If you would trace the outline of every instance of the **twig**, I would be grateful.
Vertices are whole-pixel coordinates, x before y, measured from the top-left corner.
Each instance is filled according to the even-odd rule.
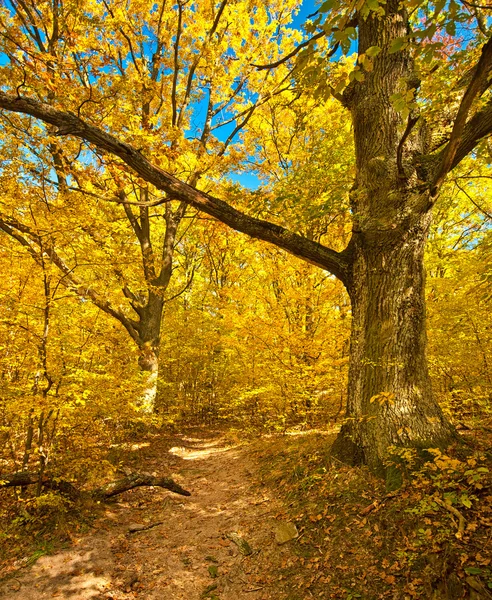
[[[446,503],[439,498],[434,496],[433,500],[440,506],[455,516],[458,520],[458,530],[456,534],[455,533],[456,537],[460,539],[463,535],[464,531],[465,531],[466,521],[464,517],[461,512],[454,507]]]
[[[461,192],[463,192],[476,208],[489,219],[492,220],[492,214],[491,214],[481,207],[471,196],[455,179],[454,182],[455,184]]]
[[[136,533],[137,533],[151,529],[164,523],[165,522],[161,521],[159,522],[155,522],[147,525],[139,524],[135,524],[130,526],[128,530],[129,534]]]

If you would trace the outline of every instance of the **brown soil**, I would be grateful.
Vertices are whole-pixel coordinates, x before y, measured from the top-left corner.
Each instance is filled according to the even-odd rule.
[[[32,567],[19,570],[16,575],[0,584],[0,597],[16,600],[33,599],[124,600],[133,598],[183,600],[206,598],[225,600],[278,600],[285,597],[274,573],[290,562],[292,541],[280,546],[275,540],[275,515],[282,512],[271,492],[253,482],[254,467],[245,447],[230,444],[224,437],[199,435],[169,439],[158,436],[148,438],[147,442],[121,450],[126,458],[131,457],[132,465],[126,470],[146,470],[161,475],[171,474],[180,484],[191,492],[191,497],[182,497],[157,488],[142,488],[125,493],[107,507],[91,532],[76,539],[70,548],[39,559]],[[252,555],[244,556],[237,545],[226,536],[234,532],[248,542],[253,550]],[[128,530],[134,525],[150,525],[156,523],[155,527],[134,533]]]

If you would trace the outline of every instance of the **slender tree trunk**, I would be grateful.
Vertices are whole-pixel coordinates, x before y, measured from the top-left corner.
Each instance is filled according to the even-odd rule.
[[[138,401],[138,405],[142,412],[151,414],[154,411],[157,392],[159,369],[158,353],[151,347],[146,347],[141,350],[141,354],[139,359],[139,363],[144,379],[144,384],[143,391]]]
[[[149,299],[147,304],[142,310],[141,314],[139,347],[140,347],[139,365],[144,377],[144,388],[138,403],[140,408],[143,412],[150,413],[154,411],[157,393],[159,366],[160,333],[164,302],[161,296],[153,292],[149,292]]]

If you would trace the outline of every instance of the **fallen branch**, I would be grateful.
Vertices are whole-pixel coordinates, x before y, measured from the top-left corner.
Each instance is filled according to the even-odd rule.
[[[151,529],[164,523],[163,521],[158,521],[160,522],[156,522],[148,524],[133,524],[129,526],[128,531],[129,534],[137,533]]]
[[[191,496],[190,492],[184,489],[171,478],[163,477],[159,477],[143,474],[134,474],[106,484],[88,492],[82,492],[69,482],[62,480],[43,477],[41,483],[42,487],[58,491],[74,499],[84,496],[88,496],[100,500],[105,500],[129,490],[133,489],[137,487],[148,486],[159,487],[167,489],[171,492],[185,496]],[[0,488],[32,485],[39,483],[39,475],[25,471],[0,475]]]
[[[458,530],[456,534],[455,534],[457,538],[461,539],[465,530],[466,522],[464,517],[461,512],[454,507],[448,504],[437,497],[433,497],[433,500],[440,506],[455,516],[458,520]]]
[[[150,475],[140,474],[135,474],[123,478],[100,487],[90,493],[94,497],[108,498],[122,493],[133,488],[145,486],[161,487],[178,494],[190,497],[191,493],[185,490],[170,478],[155,477]]]
[[[39,483],[39,475],[25,471],[0,475],[0,488],[33,485]],[[60,492],[74,499],[78,498],[83,494],[71,483],[64,480],[53,479],[48,476],[44,476],[42,479],[42,487]]]

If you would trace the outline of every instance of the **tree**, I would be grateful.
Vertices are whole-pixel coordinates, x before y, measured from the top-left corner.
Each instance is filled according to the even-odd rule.
[[[194,8],[180,2],[174,8],[162,3],[157,10],[152,2],[136,2],[124,11],[116,2],[95,3],[90,10],[56,2],[13,2],[2,15],[4,53],[11,59],[2,77],[15,79],[49,103],[67,100],[65,107],[77,107],[77,113],[92,116],[101,124],[107,118],[139,147],[151,149],[160,164],[192,186],[207,186],[210,179],[216,179],[247,155],[243,152],[228,153],[229,146],[263,101],[290,88],[292,82],[260,73],[250,65],[246,55],[253,53],[260,61],[282,50],[275,38],[282,35],[291,17],[276,0],[250,14],[246,1],[236,3],[232,9],[225,0],[218,6],[202,3]],[[147,387],[141,402],[145,410],[152,410],[156,392],[161,331],[165,304],[180,291],[171,288],[176,246],[180,243],[179,228],[190,216],[186,203],[150,189],[145,180],[124,172],[118,164],[99,155],[89,159],[80,143],[60,141],[54,127],[40,128],[28,120],[5,118],[4,159],[3,196],[5,205],[0,216],[0,228],[23,245],[38,263],[45,253],[64,275],[63,283],[75,293],[88,299],[122,325],[139,350],[139,365],[147,377]],[[205,112],[201,129],[194,138],[185,135],[200,109]],[[278,13],[276,34],[267,17]],[[220,144],[215,136],[225,128],[230,130]],[[260,40],[274,36],[265,46]],[[15,148],[9,147],[8,140],[15,139]]]
[[[108,461],[108,448],[125,438],[129,428],[141,420],[134,406],[142,390],[135,358],[137,351],[117,351],[125,345],[125,332],[90,302],[68,293],[62,284],[63,276],[47,259],[44,265],[35,263],[15,240],[5,236],[0,248],[0,268],[5,275],[0,282],[0,333],[5,342],[0,349],[0,443],[2,447],[3,471],[49,472],[51,476],[73,477],[81,484],[91,484],[107,477],[114,477],[116,467]]]
[[[259,69],[278,77],[277,65],[282,68],[297,56],[298,66],[293,76],[303,85],[310,85],[315,74],[329,67],[325,57],[341,50],[348,54],[353,40],[358,39],[358,60],[346,81],[319,84],[319,93],[326,89],[347,108],[353,123],[356,171],[350,197],[353,224],[352,237],[343,251],[336,251],[275,224],[249,216],[219,198],[187,184],[153,161],[153,147],[140,138],[136,143],[120,124],[102,121],[96,105],[87,114],[68,92],[52,101],[41,101],[24,91],[18,76],[10,84],[11,93],[0,92],[0,108],[28,115],[56,128],[56,136],[80,138],[99,151],[112,155],[152,186],[248,235],[268,241],[332,273],[344,283],[351,298],[353,318],[346,421],[335,444],[334,453],[354,462],[362,462],[379,471],[393,446],[427,447],[446,444],[454,438],[454,431],[432,395],[426,357],[424,282],[423,257],[432,211],[446,176],[492,132],[492,103],[488,94],[492,64],[492,41],[489,36],[486,13],[480,4],[435,3],[413,0],[362,1],[348,5],[328,0],[309,27],[312,37],[279,60],[273,53],[270,64],[260,64]],[[454,84],[437,94],[432,84],[442,69]],[[322,41],[325,54],[313,55],[313,43]],[[473,31],[469,44],[458,40],[464,31]],[[444,34],[454,39],[455,44],[443,41]],[[93,54],[83,57],[90,64]]]

